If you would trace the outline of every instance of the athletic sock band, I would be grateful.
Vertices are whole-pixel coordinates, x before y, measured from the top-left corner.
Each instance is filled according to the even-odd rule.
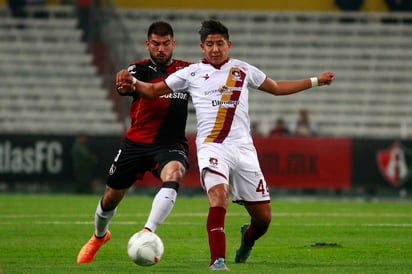
[[[175,190],[177,192],[178,192],[180,185],[178,182],[174,181],[165,181],[164,183],[163,181],[162,187],[165,188],[171,188]]]

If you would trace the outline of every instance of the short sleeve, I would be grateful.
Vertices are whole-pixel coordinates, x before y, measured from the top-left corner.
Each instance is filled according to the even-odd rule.
[[[166,78],[165,81],[166,85],[174,92],[182,91],[187,90],[188,86],[187,75],[189,71],[188,67],[186,67],[173,73]]]
[[[255,89],[262,85],[262,84],[267,77],[267,75],[255,66],[249,64],[248,69],[248,78],[249,86]]]

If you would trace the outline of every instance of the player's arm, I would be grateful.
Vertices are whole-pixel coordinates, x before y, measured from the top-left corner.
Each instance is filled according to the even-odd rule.
[[[259,87],[258,89],[264,91],[268,92],[274,95],[285,95],[292,94],[298,92],[317,86],[330,85],[334,79],[334,72],[327,71],[320,74],[316,77],[308,78],[308,79],[285,81],[275,81],[268,77],[264,81]]]
[[[120,70],[116,75],[116,81],[117,91],[121,94],[125,94],[136,93],[140,96],[146,98],[153,99],[165,94],[171,93],[172,91],[165,83],[164,81],[153,83],[148,83],[138,80],[134,77],[126,70]]]

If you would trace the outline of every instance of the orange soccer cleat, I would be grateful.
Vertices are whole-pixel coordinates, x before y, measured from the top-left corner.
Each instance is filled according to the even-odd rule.
[[[103,244],[110,240],[111,235],[110,231],[107,231],[106,235],[102,238],[97,238],[93,233],[93,235],[87,243],[83,246],[78,255],[77,259],[77,263],[79,264],[86,263],[90,263],[94,258],[97,252]]]

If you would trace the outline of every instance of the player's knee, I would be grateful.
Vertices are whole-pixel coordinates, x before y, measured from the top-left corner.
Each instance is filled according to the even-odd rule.
[[[266,216],[265,217],[263,221],[265,227],[266,226],[267,229],[270,225],[272,218],[271,214],[270,214]]]
[[[271,216],[269,216],[263,220],[263,223],[266,228],[267,230],[270,225],[272,219]]]
[[[256,229],[261,232],[260,233],[258,233],[262,235],[266,233],[269,228],[271,222],[271,218],[255,218],[251,220],[254,225],[255,229]]]
[[[174,168],[172,172],[173,176],[174,178],[175,176],[175,181],[176,181],[180,182],[183,178],[185,174],[186,170],[183,165],[179,164],[181,165],[178,165]]]
[[[101,206],[104,212],[105,211],[109,211],[115,209],[120,202],[120,200],[114,200],[110,198],[104,197],[101,202]]]
[[[272,218],[271,210],[266,210],[264,214],[263,215],[263,223],[267,226],[269,226],[271,222]]]
[[[102,209],[106,211],[115,209],[118,205],[124,196],[124,195],[127,190],[116,190],[109,187],[107,187],[105,192],[101,200],[101,205]]]
[[[268,228],[271,222],[272,218],[271,208],[270,204],[258,204],[256,205],[246,205],[246,207],[252,218],[252,221],[257,225],[261,227],[265,227]]]
[[[186,170],[184,166],[179,162],[175,162],[177,163],[169,163],[162,171],[162,177],[164,181],[170,181],[181,182],[186,172]]]
[[[269,226],[271,222],[271,217],[263,216],[264,217],[256,218],[254,219],[255,223],[260,227],[265,228],[267,229]]]
[[[209,189],[208,194],[209,203],[211,207],[220,207],[227,208],[229,199],[229,192],[226,184],[221,184],[213,186]]]

